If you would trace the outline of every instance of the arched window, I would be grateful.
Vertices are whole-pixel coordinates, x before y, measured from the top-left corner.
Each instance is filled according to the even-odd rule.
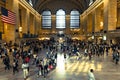
[[[33,4],[31,0],[29,0],[29,4],[33,7]]]
[[[90,7],[91,3],[92,5],[94,1],[92,0],[90,0],[89,5]]]
[[[64,11],[61,9],[57,11],[56,16],[56,28],[60,28],[58,29],[62,28],[65,28],[65,11]]]
[[[79,23],[80,19],[79,15],[80,17],[79,11],[75,10],[72,10],[70,14],[70,28],[79,28]]]
[[[30,4],[33,8],[33,4],[32,0],[25,0]]]
[[[42,16],[42,28],[51,28],[51,12],[49,11],[43,11]]]

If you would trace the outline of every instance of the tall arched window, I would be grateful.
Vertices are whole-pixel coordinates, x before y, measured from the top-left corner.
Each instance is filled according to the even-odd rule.
[[[79,23],[80,19],[79,15],[80,17],[79,11],[75,10],[72,10],[70,14],[70,28],[79,28]]]
[[[51,12],[49,11],[43,11],[42,16],[42,28],[51,28]]]
[[[90,6],[93,2],[93,0],[90,0],[89,5]]]
[[[32,0],[29,0],[29,4],[33,7],[33,5]]]
[[[58,29],[62,28],[65,28],[65,11],[64,11],[61,9],[57,11],[56,16],[56,28],[60,28]]]
[[[30,4],[33,8],[33,4],[32,0],[25,0]]]

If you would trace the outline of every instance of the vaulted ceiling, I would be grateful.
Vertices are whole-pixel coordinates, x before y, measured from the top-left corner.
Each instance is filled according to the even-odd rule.
[[[36,9],[40,14],[44,9],[48,9],[51,8],[49,9],[61,8],[70,9],[71,5],[74,9],[75,7],[78,11],[79,10],[80,13],[83,13],[89,6],[89,4],[91,0],[32,0],[34,9]],[[94,1],[96,0],[92,0]],[[50,7],[51,6],[53,7]]]

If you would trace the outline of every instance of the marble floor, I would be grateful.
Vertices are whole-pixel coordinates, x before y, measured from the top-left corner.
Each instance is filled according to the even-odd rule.
[[[37,77],[37,69],[33,64],[30,68],[29,78],[28,76],[27,80],[88,80],[88,75],[87,77],[88,72],[91,68],[94,69],[94,73],[96,80],[120,80],[120,62],[117,66],[112,60],[112,56],[111,55],[107,56],[103,56],[99,57],[96,56],[92,57],[92,60],[89,60],[88,57],[83,57],[79,60],[76,60],[76,57],[67,58],[65,61],[64,58],[63,54],[58,53],[57,64],[57,65],[56,69],[55,69],[48,74],[46,78],[45,78],[42,76]],[[0,80],[24,80],[23,78],[23,74],[21,68],[19,72],[14,75],[12,74],[12,70],[8,71],[5,71],[4,68],[3,64],[1,62],[0,67]],[[43,53],[42,51],[41,55]]]

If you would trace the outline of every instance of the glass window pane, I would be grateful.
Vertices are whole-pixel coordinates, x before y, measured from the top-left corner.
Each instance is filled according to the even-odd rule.
[[[45,11],[41,14],[46,16],[48,15],[51,15],[51,12],[49,11]]]
[[[71,19],[78,19],[79,21],[79,16],[71,16]]]
[[[56,28],[65,28],[65,11],[64,11],[61,9],[57,11],[56,16]]]
[[[71,11],[71,15],[76,15],[74,16],[78,15],[79,17],[79,12],[74,10],[75,11]]]
[[[80,15],[78,11],[77,10],[73,10],[72,12],[71,10],[70,17],[70,28],[79,28],[79,20],[80,22],[79,18],[80,19],[79,15]]]
[[[51,28],[51,12],[49,11],[44,11],[42,14],[42,28]]]

